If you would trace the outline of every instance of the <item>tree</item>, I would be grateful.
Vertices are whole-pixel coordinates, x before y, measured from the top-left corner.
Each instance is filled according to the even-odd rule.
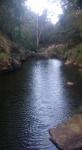
[[[45,10],[41,16],[38,16],[37,14],[37,19],[36,24],[37,22],[36,34],[37,48],[38,50],[40,42],[42,34],[43,34],[45,27],[46,29],[47,21],[47,11]]]

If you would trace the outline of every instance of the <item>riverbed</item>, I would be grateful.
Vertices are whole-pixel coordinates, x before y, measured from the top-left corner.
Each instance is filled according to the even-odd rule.
[[[24,64],[20,70],[14,72],[3,74],[0,75],[0,150],[57,150],[57,148],[53,145],[49,139],[49,134],[48,132],[49,128],[55,127],[60,123],[67,119],[80,110],[82,111],[82,79],[78,71],[75,67],[64,66],[64,63],[61,61],[56,59],[42,60],[37,60],[33,59],[28,61]],[[71,86],[67,85],[67,82],[74,82],[73,86]]]

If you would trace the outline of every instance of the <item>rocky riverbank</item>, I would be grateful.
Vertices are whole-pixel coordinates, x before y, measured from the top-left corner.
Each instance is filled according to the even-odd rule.
[[[13,42],[6,36],[1,33],[0,34],[0,72],[7,71],[12,71],[12,70],[20,68],[22,63],[29,57],[31,57],[31,55],[35,54],[27,50],[26,52],[25,49],[20,46],[14,42]]]
[[[81,69],[82,67],[82,44],[80,44],[76,46],[66,51],[65,50],[64,57],[65,61],[65,65],[73,65]]]
[[[0,72],[7,71],[12,71],[12,70],[20,68],[22,63],[28,59],[29,58],[44,59],[53,58],[51,57],[56,57],[55,46],[56,45],[49,46],[51,47],[41,49],[36,52],[33,52],[29,50],[26,50],[16,43],[10,40],[9,37],[0,32]]]
[[[12,42],[7,38],[0,33],[0,69],[1,73],[3,71],[12,71],[12,70],[20,68],[22,63],[30,58],[41,59],[46,59],[50,58],[57,57],[55,49],[55,45],[49,46],[51,47],[41,49],[36,52],[28,51],[27,49],[27,51],[23,48],[22,48],[18,45],[16,43]]]
[[[63,59],[65,61],[65,65],[73,65],[81,69],[80,70],[82,69],[82,44],[79,45],[74,48],[70,49],[71,50],[66,49],[65,45],[61,44],[57,45],[54,44],[46,48],[43,48],[37,51],[38,52],[34,52],[27,50],[26,50],[14,42],[13,42],[6,36],[1,33],[0,34],[0,72],[3,71],[10,71],[17,68],[20,68],[21,64],[29,58],[44,59],[52,58],[56,58]]]
[[[66,46],[62,44],[54,45],[56,44],[52,45],[49,47],[44,49],[44,48],[40,50],[39,55],[41,56],[42,54],[42,57],[49,58],[55,58],[53,57],[58,58],[64,60],[65,65],[72,65],[80,69],[81,71],[82,67],[82,44],[80,44],[70,49],[66,48]]]

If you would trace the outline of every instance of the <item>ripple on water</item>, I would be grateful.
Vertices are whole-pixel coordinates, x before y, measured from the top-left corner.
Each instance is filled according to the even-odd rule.
[[[49,139],[49,135],[48,132],[49,128],[53,127],[62,122],[66,119],[73,114],[74,110],[81,105],[82,105],[82,99],[81,101],[82,94],[81,90],[82,86],[80,86],[78,91],[78,85],[71,88],[71,87],[67,88],[66,82],[70,79],[74,77],[74,78],[76,82],[78,78],[80,83],[82,83],[76,70],[72,68],[68,68],[66,69],[61,61],[53,59],[49,59],[51,60],[32,60],[28,62],[24,65],[23,66],[20,71],[14,73],[1,76],[0,77],[0,132],[0,150],[34,150],[57,150],[57,148],[53,145]]]

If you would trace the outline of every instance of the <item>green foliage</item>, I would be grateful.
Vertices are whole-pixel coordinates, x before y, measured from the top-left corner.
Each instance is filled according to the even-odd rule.
[[[33,40],[35,35],[35,29],[36,15],[31,12],[32,11],[27,10],[27,9],[24,4],[25,0],[7,0],[5,1],[1,0],[0,3],[0,27],[1,31],[2,31],[6,34],[8,35],[11,40],[16,42],[20,44],[21,45],[22,43],[22,46],[26,48],[31,48],[32,50],[33,44],[35,44]]]
[[[73,52],[72,56],[75,61],[79,63],[82,63],[82,44],[79,45],[72,49],[72,54]]]
[[[82,10],[81,12],[82,1],[80,0],[61,0],[63,9],[64,9],[64,14],[60,16],[60,20],[59,21],[56,25],[52,25],[46,18],[47,18],[47,11],[44,11],[42,15],[43,16],[38,16],[25,7],[24,2],[26,1],[24,0],[0,0],[0,28],[3,32],[7,34],[11,40],[18,43],[23,47],[28,50],[36,50],[37,46],[37,40],[40,47],[41,47],[52,44],[61,44],[65,45],[68,49],[73,47],[76,45],[81,43],[82,39]]]
[[[10,57],[8,53],[2,52],[0,52],[0,61],[3,62],[4,60],[4,62],[9,60]]]

